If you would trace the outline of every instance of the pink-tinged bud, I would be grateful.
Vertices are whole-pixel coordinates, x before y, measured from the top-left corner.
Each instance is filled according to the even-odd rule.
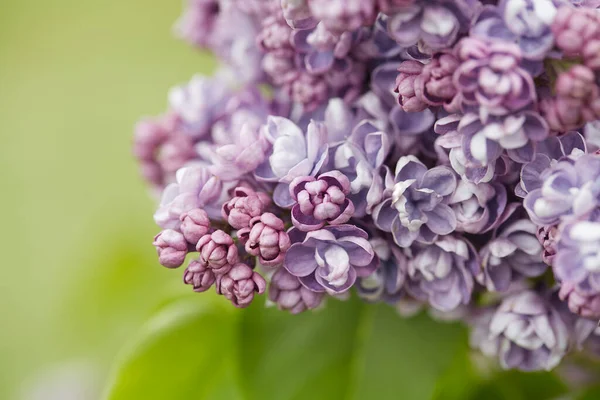
[[[236,263],[226,274],[217,276],[216,287],[217,293],[223,295],[234,304],[237,308],[245,308],[251,303],[256,293],[260,294],[264,293],[266,287],[266,283],[263,277],[247,265],[243,263]]]
[[[209,232],[211,225],[211,223],[207,213],[201,209],[194,209],[186,213],[182,214],[180,218],[182,222],[180,228],[181,232],[189,243],[195,246],[201,238]]]
[[[221,230],[217,230],[211,234],[206,234],[197,242],[196,249],[200,253],[198,261],[203,265],[213,270],[216,275],[221,275],[227,272],[234,264],[238,262],[238,250],[231,236]]]
[[[192,285],[195,292],[203,292],[209,289],[216,281],[216,277],[212,269],[208,268],[199,261],[194,260],[190,262],[190,263],[186,270],[185,269],[183,280],[185,284]]]
[[[271,213],[265,213],[258,217],[254,217],[250,222],[250,227],[237,232],[241,240],[245,242],[245,248],[248,253],[259,258],[260,263],[264,266],[271,267],[280,265],[283,261],[286,252],[292,244],[285,229],[283,221]]]
[[[280,268],[273,275],[269,288],[269,299],[277,304],[278,308],[282,310],[287,310],[294,315],[309,309],[313,309],[317,307],[321,304],[324,294],[312,291],[303,286],[300,282],[298,277],[291,275],[285,268]]]
[[[557,237],[558,229],[556,225],[550,226],[543,226],[539,227],[536,233],[536,236],[541,245],[543,246],[542,259],[546,264],[551,265],[555,255],[556,255],[556,241]]]
[[[540,102],[540,109],[550,128],[555,131],[562,132],[577,129],[586,123],[600,118],[600,89],[596,83],[594,73],[588,67],[581,65],[574,65],[567,71],[560,74],[555,84],[556,95],[552,98],[545,99]]]
[[[563,282],[560,288],[559,295],[560,299],[566,302],[571,312],[579,315],[585,318],[591,318],[596,319],[600,318],[600,294],[591,295],[587,295],[577,290],[576,285],[569,282]]]
[[[448,108],[457,94],[457,89],[454,84],[453,79],[453,75],[459,64],[459,62],[455,55],[449,52],[441,52],[433,55],[431,61],[423,67],[421,73],[415,80],[415,95],[426,103],[431,106],[444,106]]]
[[[553,22],[551,28],[555,38],[555,45],[569,57],[582,57],[585,65],[592,69],[598,69],[600,65],[600,15],[595,9],[582,7],[576,8],[565,6],[559,9]]]
[[[184,237],[180,232],[170,229],[162,230],[158,235],[155,236],[153,245],[156,247],[160,264],[168,268],[176,268],[182,265],[188,252],[188,244]]]
[[[271,199],[266,193],[258,192],[246,187],[237,187],[234,191],[234,197],[228,202],[223,205],[222,210],[222,216],[233,228],[238,229],[246,228],[250,225],[250,220],[255,217],[260,216],[271,203]]]
[[[398,69],[399,73],[396,80],[396,87],[395,92],[399,94],[398,101],[403,110],[407,112],[417,112],[422,111],[427,108],[427,104],[418,96],[415,90],[415,81],[420,75],[423,69],[423,64],[417,61],[410,60],[402,62]]]

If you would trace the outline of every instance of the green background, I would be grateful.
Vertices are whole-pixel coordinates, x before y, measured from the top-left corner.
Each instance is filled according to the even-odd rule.
[[[214,64],[208,55],[200,55],[171,36],[172,25],[182,9],[180,0],[0,0],[0,173],[2,185],[1,213],[0,324],[0,399],[12,398],[24,385],[64,362],[92,362],[102,379],[116,352],[148,316],[171,293],[188,292],[180,283],[180,274],[165,270],[158,265],[151,241],[157,230],[152,219],[154,202],[139,176],[130,152],[133,125],[140,116],[157,114],[165,109],[167,89],[172,85],[187,81],[194,72],[210,72]]]
[[[96,400],[103,391],[111,400],[154,399],[252,398],[437,399],[489,398],[508,399],[552,398],[566,389],[548,374],[474,373],[464,328],[435,323],[425,316],[401,320],[390,307],[331,301],[325,311],[293,317],[263,307],[262,300],[247,311],[234,310],[210,295],[194,296],[181,282],[181,274],[159,267],[151,241],[157,230],[151,218],[155,204],[138,174],[130,149],[133,124],[140,116],[157,114],[165,110],[168,87],[188,80],[193,73],[210,73],[216,63],[207,55],[196,52],[172,37],[171,28],[182,7],[178,0],[0,0],[0,169],[2,188],[0,295],[0,399]]]

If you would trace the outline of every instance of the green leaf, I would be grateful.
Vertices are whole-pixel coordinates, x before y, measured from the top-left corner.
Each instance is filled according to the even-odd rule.
[[[213,301],[210,295],[201,299],[184,300],[167,307],[143,329],[117,368],[105,400],[154,399],[182,400],[199,399],[258,399],[262,400],[315,399],[344,399],[348,400],[397,398],[414,400],[503,399],[550,399],[564,393],[567,388],[551,373],[498,372],[485,380],[477,372],[470,358],[465,329],[461,325],[433,321],[425,315],[409,318],[400,317],[391,306],[365,304],[355,298],[345,302],[330,299],[324,309],[293,316],[273,308],[265,308],[261,298],[247,310],[234,310],[224,301]]]
[[[360,368],[354,378],[357,382],[354,392],[349,395],[350,399],[389,399],[396,398],[416,400],[432,398],[436,382],[449,367],[457,351],[461,349],[467,338],[461,325],[434,321],[428,316],[423,314],[410,318],[405,318],[398,315],[392,307],[381,304],[368,306],[372,313],[372,322],[368,332],[362,339],[362,349],[356,349],[363,354],[358,356],[363,358],[364,362],[357,363]]]
[[[363,304],[354,299],[347,302],[329,301],[325,309],[297,316],[291,316],[272,309],[264,310],[259,303],[243,314],[240,336],[242,342],[240,365],[245,393],[250,399],[371,399],[404,398],[413,400],[430,399],[437,379],[449,365],[457,349],[457,340],[463,340],[460,328],[454,325],[436,323],[426,316],[405,319],[401,317],[389,306]]]
[[[183,300],[166,307],[152,319],[148,323],[134,340],[132,346],[127,350],[113,375],[104,399],[109,400],[123,400],[142,399],[146,400],[209,399],[233,400],[242,398],[236,387],[235,368],[236,357],[235,334],[236,315],[219,305],[194,298],[193,300]]]

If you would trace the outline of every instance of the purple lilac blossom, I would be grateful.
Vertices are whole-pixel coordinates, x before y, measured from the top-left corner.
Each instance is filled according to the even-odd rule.
[[[523,175],[522,182],[528,192],[524,200],[524,206],[533,222],[539,225],[553,225],[563,220],[581,217],[594,210],[599,205],[600,187],[600,181],[598,175],[600,171],[600,155],[585,154],[576,159],[564,158],[555,163],[551,163],[540,174],[539,184]],[[547,158],[540,157],[541,161],[547,161]]]
[[[395,9],[390,16],[388,27],[391,36],[403,47],[408,47],[422,41],[423,45],[430,49],[437,50],[452,46],[459,34],[468,30],[470,20],[476,13],[480,3],[473,0],[435,0],[431,1],[419,1],[409,5]]]
[[[154,239],[160,263],[169,268],[181,267],[190,252],[198,252],[183,274],[183,282],[198,292],[214,289],[241,309],[268,288],[260,270],[271,276],[267,303],[294,314],[319,307],[329,297],[347,299],[353,286],[365,302],[384,301],[404,316],[426,309],[436,320],[465,320],[473,325],[472,345],[499,359],[502,367],[529,371],[554,368],[568,350],[593,352],[600,348],[595,319],[600,318],[600,201],[600,141],[596,121],[600,116],[600,0],[188,0],[175,31],[183,40],[214,53],[220,64],[213,79],[197,76],[170,91],[168,109],[157,117],[139,122],[132,147],[142,173],[154,191],[163,191],[155,220],[162,230]]]
[[[556,277],[563,284],[568,283],[573,284],[576,290],[582,294],[588,296],[595,296],[600,294],[600,253],[600,223],[593,220],[582,220],[567,223],[561,227],[561,233],[557,245],[556,255],[553,262],[553,270]]]
[[[320,175],[316,178],[308,176],[295,178],[290,185],[290,194],[296,202],[291,211],[291,216],[295,227],[303,231],[310,231],[322,228],[325,224],[336,225],[346,223],[354,213],[354,205],[347,197],[350,191],[350,182],[347,177],[338,171],[334,170]]]
[[[456,189],[450,198],[448,204],[454,211],[457,219],[457,226],[455,230],[474,234],[484,233],[494,228],[499,221],[505,209],[507,202],[507,194],[506,189],[501,183],[481,183],[477,184],[464,180],[459,180]]]
[[[283,266],[293,275],[299,277],[302,284],[307,288],[316,292],[326,292],[335,294],[345,292],[356,283],[357,277],[367,277],[377,268],[379,261],[374,252],[372,246],[368,241],[368,235],[364,230],[352,225],[337,225],[335,226],[327,226],[319,230],[306,233],[293,229],[289,233],[293,243],[286,254]]]
[[[323,300],[324,294],[319,292],[312,291],[301,284],[299,278],[291,274],[284,268],[279,268],[273,275],[269,286],[268,295],[269,299],[276,304],[279,309],[288,311],[293,314],[297,314],[306,310],[313,309],[319,306]]]
[[[498,357],[501,366],[505,369],[518,369],[524,371],[550,370],[556,366],[566,354],[569,343],[569,330],[559,311],[554,308],[538,293],[528,290],[514,292],[505,298],[497,308],[490,307],[479,311],[472,321],[471,346],[479,348],[483,353],[490,357]]]
[[[360,297],[368,301],[383,301],[389,304],[395,304],[401,299],[404,293],[403,289],[408,269],[408,259],[401,249],[394,244],[383,238],[375,238],[370,240],[372,247],[380,261],[379,267],[370,275],[363,278],[359,278],[356,285],[358,294]]]
[[[521,54],[519,48],[515,45],[503,42],[491,42],[469,37],[461,40],[455,47],[455,51],[460,63],[454,75],[454,83],[461,97],[461,101],[464,107],[478,107],[483,118],[488,115],[501,116],[514,113],[527,107],[536,101],[536,94],[533,79],[527,71],[520,67]]]
[[[452,170],[444,166],[440,166],[429,169],[414,156],[405,156],[398,160],[393,186],[386,188],[389,196],[373,210],[373,218],[377,227],[386,232],[391,232],[396,243],[402,247],[408,247],[415,241],[423,243],[434,243],[438,235],[446,235],[451,233],[456,229],[457,221],[454,211],[447,203],[457,187],[456,177]]]
[[[529,219],[518,219],[513,221],[509,221],[500,228],[498,232],[494,233],[493,237],[480,251],[482,267],[477,276],[478,282],[485,286],[488,291],[495,291],[504,292],[510,289],[511,285],[523,279],[541,276],[547,270],[548,266],[542,259],[542,246],[536,236],[537,228]]]
[[[255,171],[257,178],[270,182],[280,182],[274,193],[274,202],[280,206],[290,207],[293,203],[289,193],[289,185],[295,178],[303,176],[312,176],[318,172],[327,159],[328,153],[328,139],[326,127],[321,123],[313,121],[307,126],[306,134],[293,122],[285,118],[271,116],[261,130],[262,134],[273,147],[267,161],[259,166]]]
[[[420,300],[427,301],[435,309],[444,312],[455,310],[461,305],[469,304],[474,287],[474,275],[477,271],[479,262],[475,249],[469,242],[463,239],[450,235],[441,237],[431,245],[425,246],[418,245],[411,249],[414,254],[409,260],[407,266],[406,290],[414,297]]]
[[[181,222],[180,217],[185,213],[197,208],[201,208],[205,210],[211,219],[221,219],[220,206],[228,196],[227,191],[229,183],[224,183],[215,176],[210,173],[206,167],[199,165],[195,166],[185,167],[177,171],[176,178],[176,182],[169,185],[164,189],[162,196],[160,205],[154,216],[155,222],[160,226],[164,228],[179,229]]]
[[[564,3],[558,0],[501,0],[496,7],[486,7],[479,15],[471,30],[471,35],[496,41],[513,42],[518,45],[524,58],[537,61],[543,59],[551,50],[554,44],[554,38],[551,28],[559,6]]]

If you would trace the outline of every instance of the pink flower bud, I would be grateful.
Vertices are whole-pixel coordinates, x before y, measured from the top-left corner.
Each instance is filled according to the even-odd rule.
[[[255,217],[260,216],[271,202],[270,198],[266,193],[258,192],[246,187],[237,187],[234,191],[234,197],[228,202],[223,205],[222,210],[223,217],[234,229],[240,229],[248,227],[251,219]]]
[[[198,261],[194,260],[190,262],[190,263],[187,269],[185,270],[183,280],[185,284],[192,285],[195,292],[203,292],[207,290],[215,283],[216,277],[213,271]]]
[[[238,262],[238,250],[231,236],[223,231],[218,230],[210,234],[204,235],[198,242],[196,246],[197,251],[200,253],[198,261],[204,266],[213,270],[216,275],[221,275],[227,272],[234,264]]]
[[[258,217],[254,217],[250,222],[250,227],[244,230],[240,230],[238,234],[245,243],[245,248],[248,253],[259,258],[261,265],[271,267],[280,265],[283,261],[286,252],[291,245],[289,237],[285,230],[284,224],[282,220],[271,213],[265,213]]]
[[[296,314],[302,312],[308,309],[313,309],[321,304],[324,294],[312,291],[303,286],[300,282],[298,277],[291,275],[285,268],[280,268],[273,275],[269,288],[269,299],[278,305],[278,309],[287,310],[291,313]]]
[[[186,213],[182,214],[180,218],[182,222],[180,228],[184,236],[189,243],[195,246],[201,238],[209,232],[211,224],[207,213],[201,209],[194,209]]]
[[[155,236],[153,245],[156,247],[159,257],[160,264],[168,268],[176,268],[182,265],[188,252],[188,244],[184,237],[180,232],[170,229],[162,230],[158,235]]]
[[[217,276],[216,287],[217,293],[223,295],[234,304],[237,308],[245,308],[251,303],[256,293],[263,294],[266,287],[266,283],[263,277],[259,274],[251,269],[248,265],[241,263],[236,263],[226,274]]]
[[[415,90],[415,81],[423,69],[423,64],[417,61],[411,60],[402,62],[398,69],[399,73],[396,80],[396,87],[395,92],[399,94],[398,101],[403,110],[407,112],[417,112],[422,111],[427,108],[427,104],[418,96]]]

